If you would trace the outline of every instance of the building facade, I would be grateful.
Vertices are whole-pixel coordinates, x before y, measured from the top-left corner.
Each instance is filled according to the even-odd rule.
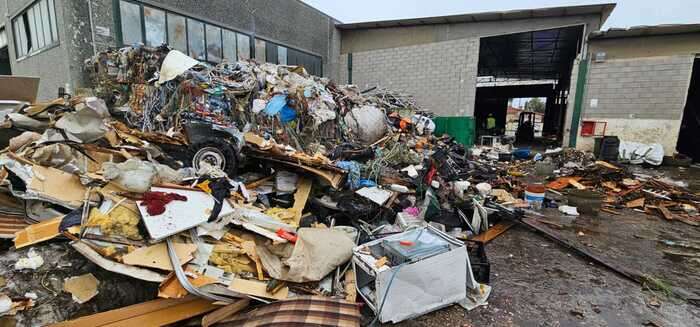
[[[317,75],[334,76],[340,45],[340,35],[335,27],[338,21],[300,1],[248,0],[212,0],[208,1],[166,0],[14,0],[0,2],[0,51],[0,61],[5,53],[7,58],[0,62],[0,69],[6,67],[14,75],[36,76],[41,78],[39,99],[49,99],[56,96],[58,87],[79,88],[87,85],[83,68],[84,61],[99,51],[139,43],[152,47],[167,43],[195,58],[213,63],[221,61],[254,58],[259,61],[279,64],[302,65],[310,72]],[[3,48],[3,38],[8,41]]]
[[[646,143],[659,143],[664,147],[665,153],[671,154],[676,151],[685,109],[689,110],[688,114],[694,114],[698,108],[687,108],[687,99],[691,91],[691,77],[696,59],[700,51],[700,25],[678,25],[672,26],[644,27],[593,33],[590,38],[588,72],[586,77],[585,94],[582,104],[582,122],[590,121],[605,125],[605,134],[617,136],[622,140]],[[588,150],[593,149],[593,137],[579,137],[576,146],[581,149]]]

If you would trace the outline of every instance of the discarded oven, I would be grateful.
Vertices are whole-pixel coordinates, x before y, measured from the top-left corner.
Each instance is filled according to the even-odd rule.
[[[407,319],[413,318],[458,302],[467,297],[466,289],[476,287],[469,268],[467,249],[464,243],[431,226],[427,226],[366,243],[355,248],[352,261],[356,279],[358,292],[382,323],[391,321],[395,323]]]

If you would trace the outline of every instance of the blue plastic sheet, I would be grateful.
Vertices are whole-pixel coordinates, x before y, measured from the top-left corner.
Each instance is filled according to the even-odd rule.
[[[268,103],[264,111],[268,116],[273,116],[277,114],[286,106],[287,102],[287,96],[285,95],[275,95]]]
[[[335,164],[339,168],[348,171],[347,184],[350,188],[354,190],[359,188],[361,184],[361,171],[360,164],[355,161],[340,161]]]
[[[286,123],[295,120],[297,116],[296,111],[292,108],[286,105],[280,110],[279,114],[280,116],[280,120],[282,123]]]

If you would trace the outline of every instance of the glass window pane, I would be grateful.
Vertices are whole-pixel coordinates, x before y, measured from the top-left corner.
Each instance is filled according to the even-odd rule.
[[[3,47],[7,46],[7,40],[6,35],[5,28],[0,28],[0,48],[5,48]]]
[[[41,2],[39,3],[41,15],[40,16],[41,18],[43,31],[42,32],[46,45],[50,45],[56,40],[52,40],[51,34],[50,21],[47,6],[47,0],[41,0]]]
[[[266,43],[264,40],[256,39],[255,42],[255,58],[258,62],[262,63],[266,62]]]
[[[238,59],[241,60],[249,59],[251,58],[250,51],[250,37],[247,35],[241,34],[237,34],[237,49]]]
[[[189,51],[189,56],[196,59],[201,60],[206,60],[205,54],[204,23],[190,19],[188,19],[187,22],[188,29]]]
[[[14,36],[16,45],[16,51],[17,57],[23,57],[26,53],[26,44],[24,38],[24,28],[23,17],[21,16],[15,19],[13,28],[14,32]]]
[[[210,25],[206,25],[206,31],[207,53],[207,59],[208,61],[217,63],[221,62],[222,58],[221,32],[221,28],[214,26]]]
[[[142,37],[142,20],[139,5],[124,1],[120,1],[120,5],[121,23],[123,40],[122,40],[125,45],[129,45],[143,42]]]
[[[228,30],[222,30],[223,46],[223,58],[231,62],[237,61],[237,52],[236,33]]]
[[[168,36],[169,40],[168,42],[171,47],[184,53],[187,53],[187,44],[186,23],[186,19],[181,16],[169,13],[167,14],[168,28]]]
[[[49,14],[50,18],[51,28],[52,38],[55,43],[59,40],[58,36],[58,32],[55,13],[55,5],[54,0],[48,0]]]
[[[146,40],[145,45],[152,47],[156,47],[166,43],[166,35],[165,12],[161,10],[156,9],[144,6],[144,20],[146,36]]]
[[[278,53],[277,51],[278,59],[278,64],[283,65],[287,65],[287,48],[282,46],[278,46]]]
[[[28,18],[29,26],[29,35],[31,39],[31,43],[30,50],[28,51],[32,52],[36,50],[40,47],[39,42],[37,38],[36,27],[36,21],[33,8],[31,8],[27,11],[26,18],[27,20]]]

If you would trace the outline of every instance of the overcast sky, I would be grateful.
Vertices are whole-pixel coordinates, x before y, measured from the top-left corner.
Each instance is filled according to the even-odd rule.
[[[608,20],[604,28],[615,27],[627,27],[639,25],[673,24],[686,23],[700,23],[700,0],[629,0],[607,1],[583,0],[438,0],[354,0],[350,1],[334,0],[301,0],[346,23],[407,18],[437,16],[490,11],[497,11],[517,9],[527,9],[547,7],[617,2],[617,7]]]

